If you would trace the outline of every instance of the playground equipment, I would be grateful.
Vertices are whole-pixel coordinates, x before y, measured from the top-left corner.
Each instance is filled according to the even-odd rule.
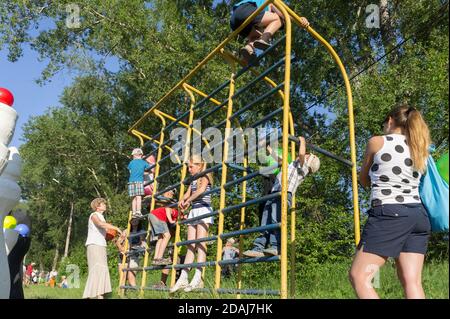
[[[207,193],[219,195],[219,207],[213,213],[177,222],[173,251],[173,264],[166,266],[148,266],[149,250],[137,251],[129,249],[128,240],[125,245],[127,252],[123,258],[123,273],[120,277],[120,295],[127,289],[139,289],[141,298],[146,290],[167,290],[163,288],[154,288],[146,286],[147,272],[152,270],[171,269],[171,287],[175,282],[176,269],[202,267],[215,267],[214,288],[204,288],[195,291],[211,291],[216,294],[236,294],[238,299],[242,294],[267,295],[278,295],[282,298],[295,297],[295,196],[290,210],[287,205],[287,178],[288,154],[295,158],[297,141],[290,103],[291,83],[291,65],[297,58],[291,54],[292,34],[292,21],[300,26],[300,17],[280,0],[267,0],[263,5],[211,52],[187,75],[155,104],[129,129],[129,133],[136,137],[143,148],[155,146],[148,156],[156,154],[154,178],[149,184],[153,184],[153,192],[150,199],[150,212],[160,200],[163,193],[172,189],[179,189],[179,198],[181,199],[189,182],[211,172],[219,173],[219,186],[213,188]],[[245,112],[270,99],[272,107],[275,103],[274,95],[278,95],[281,106],[246,126],[256,128],[280,118],[282,149],[282,192],[250,198],[249,194],[255,190],[250,183],[261,176],[261,172],[252,168],[248,156],[253,145],[247,142],[249,149],[242,154],[236,154],[230,142],[237,135],[231,134],[232,122],[239,128],[244,121],[252,120],[245,117]],[[226,48],[244,27],[272,2],[285,16],[285,35],[273,43],[271,47],[261,53],[255,61],[247,65],[231,53]],[[194,120],[210,121],[212,115],[225,117],[213,128],[221,128],[224,132],[221,162],[210,166],[208,170],[186,179],[188,152],[184,152],[183,159],[170,145],[173,141],[167,137],[169,130],[178,127],[188,129],[184,144],[188,149],[191,144],[200,141],[209,149],[213,148],[195,125]],[[360,234],[356,156],[352,97],[350,83],[344,67],[334,49],[313,28],[309,27],[305,29],[326,48],[338,66],[344,80],[347,97],[351,161],[344,159],[317,146],[309,144],[310,149],[341,162],[351,168],[355,234],[355,242],[358,243]],[[280,290],[268,290],[244,289],[242,285],[241,265],[261,262],[280,262]],[[281,255],[259,258],[246,258],[242,256],[244,236],[276,228],[281,230]],[[246,228],[246,208],[257,205],[275,197],[281,197],[281,222],[263,227]],[[228,79],[210,93],[205,93],[194,85],[195,81],[202,83],[197,78],[212,59],[217,57],[224,59],[231,69],[231,73]],[[177,264],[180,247],[200,242],[217,242],[215,259],[201,263]],[[189,241],[180,239],[180,227],[188,222],[204,218],[209,216],[217,216],[217,234]],[[233,289],[221,288],[221,267],[232,264],[238,265],[237,287]],[[238,259],[228,260],[221,260],[223,241],[231,237],[239,237],[240,255]],[[284,57],[261,72],[257,71],[257,64],[280,46],[284,41]],[[167,103],[179,103],[186,94],[189,99],[189,108],[175,117],[162,111]],[[236,211],[240,212],[239,229],[227,232],[224,228],[224,217]],[[141,286],[137,288],[125,285],[125,271],[142,272]],[[144,253],[143,267],[130,268],[125,265],[126,257],[137,253]],[[147,121],[151,116],[161,122],[161,130],[151,137],[143,132],[155,127],[154,121],[150,128]],[[250,93],[252,88],[262,83],[268,85],[270,90],[259,96],[254,97],[254,93]],[[270,73],[282,69],[282,83],[278,84],[269,77]],[[177,183],[164,185],[174,173],[179,173]],[[151,238],[149,225],[148,230],[127,237],[147,235],[147,243]],[[290,285],[288,288],[288,246],[290,250]],[[243,154],[243,163],[238,163],[228,160]],[[171,166],[167,159],[176,157],[177,164]],[[210,103],[214,106],[205,112],[205,107]],[[241,85],[240,82],[250,78],[249,81]],[[290,230],[288,226],[288,217],[290,213]],[[200,96],[201,100],[197,103],[196,96]],[[251,101],[242,101],[249,97]],[[238,186],[240,195],[236,195]]]
[[[17,118],[17,113],[12,107],[14,99],[12,93],[3,88],[0,88],[0,222],[3,226],[4,219],[19,201],[21,192],[20,188],[17,183],[20,175],[21,167],[21,159],[17,149],[13,147],[9,148],[7,146],[12,139]],[[8,228],[4,231],[0,231],[0,299],[5,299],[10,297],[11,281],[8,260],[8,255],[18,241],[19,233],[13,229]],[[12,224],[13,221],[10,217],[5,226],[14,228]]]

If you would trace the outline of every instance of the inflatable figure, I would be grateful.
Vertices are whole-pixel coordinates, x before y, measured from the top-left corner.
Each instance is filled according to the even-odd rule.
[[[13,95],[6,89],[0,87],[0,223],[3,225],[5,218],[18,203],[21,195],[21,190],[17,183],[21,170],[21,159],[17,149],[13,147],[7,148],[13,136],[17,118],[17,113],[12,107],[14,100]],[[10,267],[8,261],[8,253],[14,251],[19,242],[20,234],[14,229],[8,228],[0,232],[0,299],[5,299],[10,298],[12,280],[11,282]]]

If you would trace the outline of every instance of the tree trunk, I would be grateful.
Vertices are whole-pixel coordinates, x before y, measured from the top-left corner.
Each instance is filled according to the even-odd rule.
[[[56,244],[55,252],[55,256],[53,262],[52,270],[56,270],[56,268],[59,256],[59,244],[60,243]]]
[[[68,257],[68,253],[69,249],[71,232],[72,228],[73,215],[74,211],[74,204],[75,203],[71,202],[71,207],[69,219],[67,233],[65,245],[65,248],[63,258],[64,258]]]

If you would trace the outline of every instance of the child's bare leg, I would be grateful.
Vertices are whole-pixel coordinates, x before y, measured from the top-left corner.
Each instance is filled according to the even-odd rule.
[[[271,12],[265,12],[260,24],[260,26],[265,27],[264,32],[261,37],[261,39],[267,42],[270,41],[274,34],[280,29],[282,25],[282,21],[280,17],[277,13]]]
[[[163,238],[161,234],[159,236],[158,234],[158,239],[155,247],[155,251],[154,260],[161,258],[160,255],[160,249]]]
[[[166,284],[169,273],[169,269],[163,269],[161,272],[161,277],[160,282],[163,283],[164,283],[164,286]]]
[[[284,20],[284,16],[283,14],[275,5],[271,4],[270,3],[269,8],[270,12],[274,12],[275,13],[279,16],[281,20]]]
[[[136,211],[140,211],[139,212],[141,211],[142,201],[142,196],[137,196],[135,197],[136,201]]]
[[[260,38],[261,36],[261,32],[259,31],[254,27],[253,27],[250,32],[246,39],[246,45],[242,48],[240,50],[240,54],[242,57],[245,63],[249,63],[256,55],[254,51],[254,47],[253,45],[254,41]]]
[[[205,241],[201,243],[197,244],[197,262],[205,262],[206,260],[206,251],[207,251]],[[208,225],[206,224],[199,224],[197,227],[197,238],[203,238],[208,236]]]
[[[193,262],[194,261],[195,253],[195,244],[189,244],[191,245],[187,245],[187,251],[186,256],[184,262],[184,264],[188,264]],[[189,225],[188,227],[188,231],[187,235],[189,241],[190,240],[196,239],[196,230],[195,226]]]
[[[128,283],[132,286],[136,286],[136,276],[134,272],[130,271],[126,273],[128,273]]]
[[[247,44],[251,45],[253,48],[253,45],[254,41],[259,39],[261,37],[262,33],[254,27],[253,27],[251,31],[247,37]]]
[[[137,196],[133,197],[132,202],[132,212],[135,212],[136,210],[136,197]]]
[[[206,255],[207,247],[205,242],[203,242],[196,245],[197,247],[197,261],[198,263],[207,261],[206,260]],[[197,238],[203,238],[208,236],[208,224],[201,224],[197,225]],[[202,267],[198,267],[200,268],[196,268],[195,274],[192,280],[191,284],[192,286],[192,283],[197,283],[201,282],[202,278]]]
[[[165,232],[167,233],[162,234],[162,240],[160,246],[160,257],[158,258],[162,258],[165,250],[171,237],[170,232]]]
[[[184,264],[189,264],[193,262],[195,255],[195,251],[194,253],[195,248],[195,244],[189,244],[191,245],[187,245],[187,251],[186,256],[184,262]],[[181,274],[177,282],[176,287],[178,283],[179,282],[187,282],[188,280],[188,271],[190,271],[186,268],[182,268]],[[196,230],[195,226],[189,225],[188,228],[187,234],[188,240],[191,240],[196,238]]]

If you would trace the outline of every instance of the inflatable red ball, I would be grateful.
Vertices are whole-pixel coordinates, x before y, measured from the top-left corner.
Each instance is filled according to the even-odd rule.
[[[114,229],[108,229],[106,233],[105,238],[108,241],[110,241],[116,237],[117,233],[118,232]]]
[[[0,103],[2,103],[12,107],[12,106],[14,102],[14,98],[11,92],[8,90],[4,88],[0,88]]]

